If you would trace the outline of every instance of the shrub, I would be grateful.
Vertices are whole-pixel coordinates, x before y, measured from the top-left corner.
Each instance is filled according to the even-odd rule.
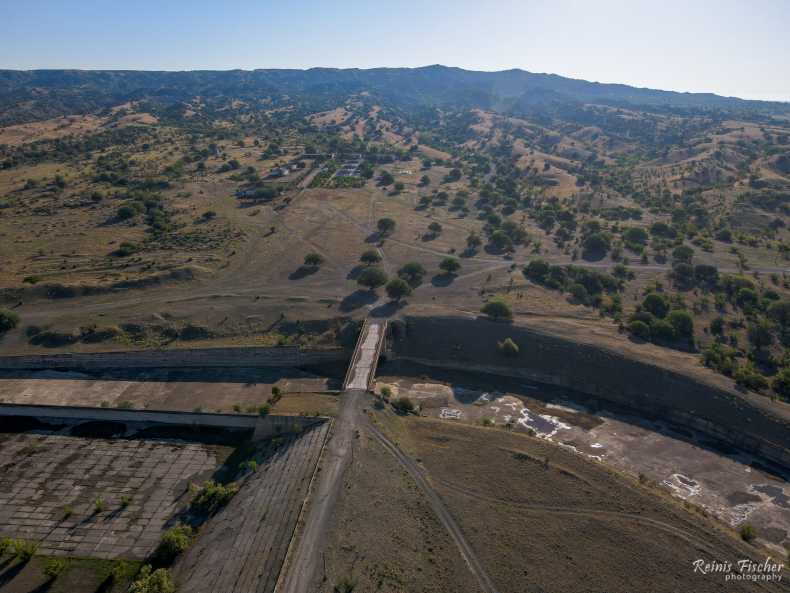
[[[755,391],[761,391],[768,387],[768,381],[749,364],[748,363],[736,369],[733,376],[737,384],[742,387]]]
[[[439,267],[443,272],[448,275],[452,275],[456,273],[460,270],[461,266],[460,262],[456,258],[452,257],[446,257],[440,262]]]
[[[267,403],[260,406],[259,405],[258,412],[259,416],[264,417],[268,416],[271,410],[271,405]]]
[[[757,537],[756,531],[752,525],[748,523],[746,523],[741,526],[740,531],[740,535],[742,539],[748,543],[751,543]]]
[[[646,296],[642,303],[643,308],[658,318],[664,318],[668,313],[670,305],[666,297],[653,291]]]
[[[650,337],[657,342],[672,342],[676,340],[677,336],[676,332],[672,324],[667,321],[658,319],[650,327]]]
[[[690,264],[693,258],[694,250],[690,247],[686,245],[681,245],[673,250],[672,255],[674,261],[683,263]]]
[[[190,545],[192,541],[193,531],[188,525],[178,524],[164,532],[158,545],[154,553],[154,557],[159,562],[166,565],[172,564],[176,557],[186,550]]]
[[[321,266],[324,262],[324,258],[319,254],[314,252],[306,255],[304,259],[304,265],[313,268],[317,268]]]
[[[703,364],[728,376],[732,375],[736,368],[737,364],[735,359],[736,355],[736,351],[732,348],[718,343],[714,343],[703,350],[702,355]]]
[[[512,311],[507,303],[499,299],[495,299],[488,302],[482,306],[481,311],[482,313],[495,320],[502,319],[512,319]]]
[[[210,514],[214,513],[227,504],[239,490],[235,484],[223,485],[211,480],[203,484],[197,492],[190,505],[191,509],[202,514]]]
[[[13,545],[14,555],[23,562],[27,562],[34,556],[38,549],[38,545],[37,543],[19,539],[14,541]]]
[[[628,329],[631,334],[638,338],[645,340],[650,340],[651,331],[649,325],[642,321],[638,320],[632,320],[629,324]]]
[[[206,327],[193,324],[188,324],[179,331],[178,337],[182,340],[187,341],[211,338],[211,331]]]
[[[113,583],[119,583],[130,577],[133,570],[133,565],[123,560],[116,560],[113,564],[109,576]]]
[[[774,391],[784,399],[790,399],[790,367],[785,367],[779,371],[772,381],[772,387]]]
[[[550,265],[544,260],[536,259],[538,260],[533,260],[528,264],[524,270],[524,274],[530,279],[538,283],[543,283],[550,270]]]
[[[518,345],[509,337],[502,341],[497,344],[498,349],[503,355],[508,356],[517,356],[520,350]]]
[[[126,257],[132,255],[140,250],[140,247],[136,244],[128,242],[122,242],[118,248],[113,254],[119,257]]]
[[[51,580],[55,579],[65,571],[67,567],[67,562],[65,559],[57,558],[51,558],[46,561],[42,572]]]
[[[175,593],[176,589],[169,571],[162,568],[152,572],[151,565],[145,565],[141,570],[137,578],[130,586],[129,593]]]
[[[0,558],[7,552],[14,552],[14,541],[10,538],[4,537],[6,538],[0,538]]]
[[[587,289],[583,285],[578,283],[574,283],[569,287],[569,291],[571,295],[575,301],[581,304],[587,304],[589,299],[589,295]]]
[[[137,213],[135,209],[127,205],[125,205],[118,208],[116,212],[116,216],[119,221],[128,220],[134,217]]]
[[[593,233],[586,238],[583,243],[584,253],[589,256],[605,255],[610,247],[610,242],[608,237],[601,233]]]
[[[667,318],[668,321],[672,326],[679,337],[689,339],[693,337],[694,333],[693,319],[690,313],[684,310],[672,310]]]
[[[14,312],[7,309],[0,309],[0,334],[8,331],[14,328],[18,325],[19,321],[19,316]]]
[[[410,414],[414,412],[415,408],[414,404],[410,398],[406,397],[400,397],[392,400],[392,405],[396,412],[403,414]]]

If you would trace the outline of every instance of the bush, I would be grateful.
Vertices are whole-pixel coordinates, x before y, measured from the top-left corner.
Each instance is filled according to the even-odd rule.
[[[126,257],[132,255],[140,250],[140,247],[136,244],[128,242],[123,242],[113,254],[119,257]]]
[[[537,259],[532,261],[524,268],[524,274],[531,280],[538,283],[543,283],[550,270],[550,264],[544,260]]]
[[[756,531],[752,525],[748,523],[741,525],[740,531],[740,535],[742,539],[748,543],[750,543],[756,539]]]
[[[23,562],[27,562],[34,556],[38,549],[38,545],[37,543],[19,539],[13,542],[13,552],[16,557]]]
[[[452,257],[445,257],[440,263],[439,268],[448,275],[452,275],[456,273],[460,270],[461,266],[460,262],[456,258]]]
[[[53,580],[62,574],[67,569],[67,562],[65,559],[57,558],[51,558],[46,561],[43,570],[44,575],[48,577],[48,579]]]
[[[667,319],[672,326],[679,337],[682,338],[691,339],[694,334],[693,318],[686,310],[672,310]]]
[[[790,367],[785,367],[779,371],[772,381],[772,387],[775,392],[784,399],[790,399]]]
[[[18,325],[19,321],[19,316],[14,312],[7,309],[0,309],[0,334],[4,333],[14,328]]]
[[[319,254],[314,252],[306,255],[304,259],[304,265],[313,268],[317,268],[321,266],[324,262],[324,258]]]
[[[734,378],[737,384],[741,387],[755,391],[761,391],[768,387],[768,381],[749,364],[747,364],[735,370],[734,374]]]
[[[154,558],[159,562],[166,565],[172,564],[176,557],[186,550],[192,544],[193,529],[187,525],[179,524],[164,532],[158,545],[154,553]]]
[[[571,295],[575,301],[581,304],[587,304],[589,300],[589,294],[587,290],[583,285],[578,283],[574,283],[569,287],[569,291]]]
[[[151,565],[145,565],[141,570],[137,579],[130,586],[129,593],[175,593],[176,589],[169,571],[162,568],[152,572]]]
[[[629,324],[628,329],[631,334],[636,337],[643,340],[650,340],[651,331],[650,326],[646,323],[642,321],[638,320],[632,320]]]
[[[396,412],[403,414],[410,414],[414,412],[415,408],[414,404],[410,398],[406,397],[400,397],[392,400],[392,405]]]
[[[208,328],[201,326],[192,324],[188,324],[181,329],[179,333],[179,339],[186,341],[197,340],[210,338],[212,334]]]
[[[122,221],[131,219],[137,214],[136,210],[128,205],[125,205],[118,208],[116,215],[117,219]]]
[[[642,307],[653,315],[658,318],[664,318],[668,313],[670,306],[666,297],[653,291],[646,296],[642,303]]]
[[[677,338],[677,334],[672,324],[667,321],[658,319],[650,327],[650,336],[653,341],[660,342],[674,342]]]
[[[228,503],[238,491],[238,487],[234,484],[224,485],[218,483],[210,479],[198,490],[190,505],[191,509],[202,514],[213,514]]]
[[[520,350],[518,345],[509,337],[502,341],[497,343],[498,350],[504,355],[513,357],[518,355]]]
[[[496,300],[492,300],[482,306],[481,311],[482,313],[495,320],[502,319],[512,319],[512,311],[508,304],[501,300],[497,299]]]

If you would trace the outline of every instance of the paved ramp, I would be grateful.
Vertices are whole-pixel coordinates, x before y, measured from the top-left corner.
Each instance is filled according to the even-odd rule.
[[[329,421],[307,428],[302,434],[289,436],[268,444],[275,449],[252,475],[246,479],[240,490],[227,506],[202,527],[200,536],[195,543],[176,563],[175,572],[181,591],[192,593],[271,593],[275,586],[322,448],[329,431]]]
[[[344,390],[367,390],[373,380],[378,360],[386,332],[387,323],[386,319],[366,319],[356,346],[344,385]]]

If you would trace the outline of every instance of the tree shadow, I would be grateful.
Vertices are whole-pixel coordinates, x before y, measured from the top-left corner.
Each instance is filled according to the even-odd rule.
[[[377,231],[372,233],[366,237],[365,242],[371,244],[382,244],[384,237],[380,232]]]
[[[601,261],[606,257],[607,253],[605,250],[595,251],[586,250],[582,253],[582,257],[585,261],[594,262]]]
[[[460,255],[460,257],[464,258],[468,258],[473,257],[477,254],[477,249],[471,248],[466,248]]]
[[[24,569],[27,565],[29,561],[21,561],[16,563],[12,564],[1,573],[0,574],[0,589],[6,585],[15,579]]]
[[[436,287],[446,287],[453,283],[456,277],[454,274],[449,274],[444,273],[440,274],[437,274],[431,278],[431,284]]]
[[[360,264],[357,265],[348,272],[346,279],[351,280],[356,280],[360,274],[367,266]]]
[[[376,302],[378,297],[375,292],[368,290],[358,289],[344,298],[339,305],[339,309],[344,312],[348,312]]]
[[[397,313],[399,309],[403,308],[407,303],[404,301],[389,301],[389,302],[374,308],[369,312],[372,317],[389,317]]]
[[[303,265],[289,275],[289,280],[299,280],[314,274],[318,271],[318,267],[306,266]]]

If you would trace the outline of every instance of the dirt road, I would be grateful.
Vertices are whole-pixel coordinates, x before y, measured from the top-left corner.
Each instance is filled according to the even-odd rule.
[[[308,509],[304,519],[304,526],[289,554],[277,585],[275,589],[276,593],[307,593],[320,590],[319,571],[326,545],[328,528],[331,516],[341,489],[343,476],[352,458],[352,448],[355,435],[355,429],[359,424],[364,393],[360,391],[347,391],[341,397],[341,406],[320,463],[319,473],[310,496]]]

